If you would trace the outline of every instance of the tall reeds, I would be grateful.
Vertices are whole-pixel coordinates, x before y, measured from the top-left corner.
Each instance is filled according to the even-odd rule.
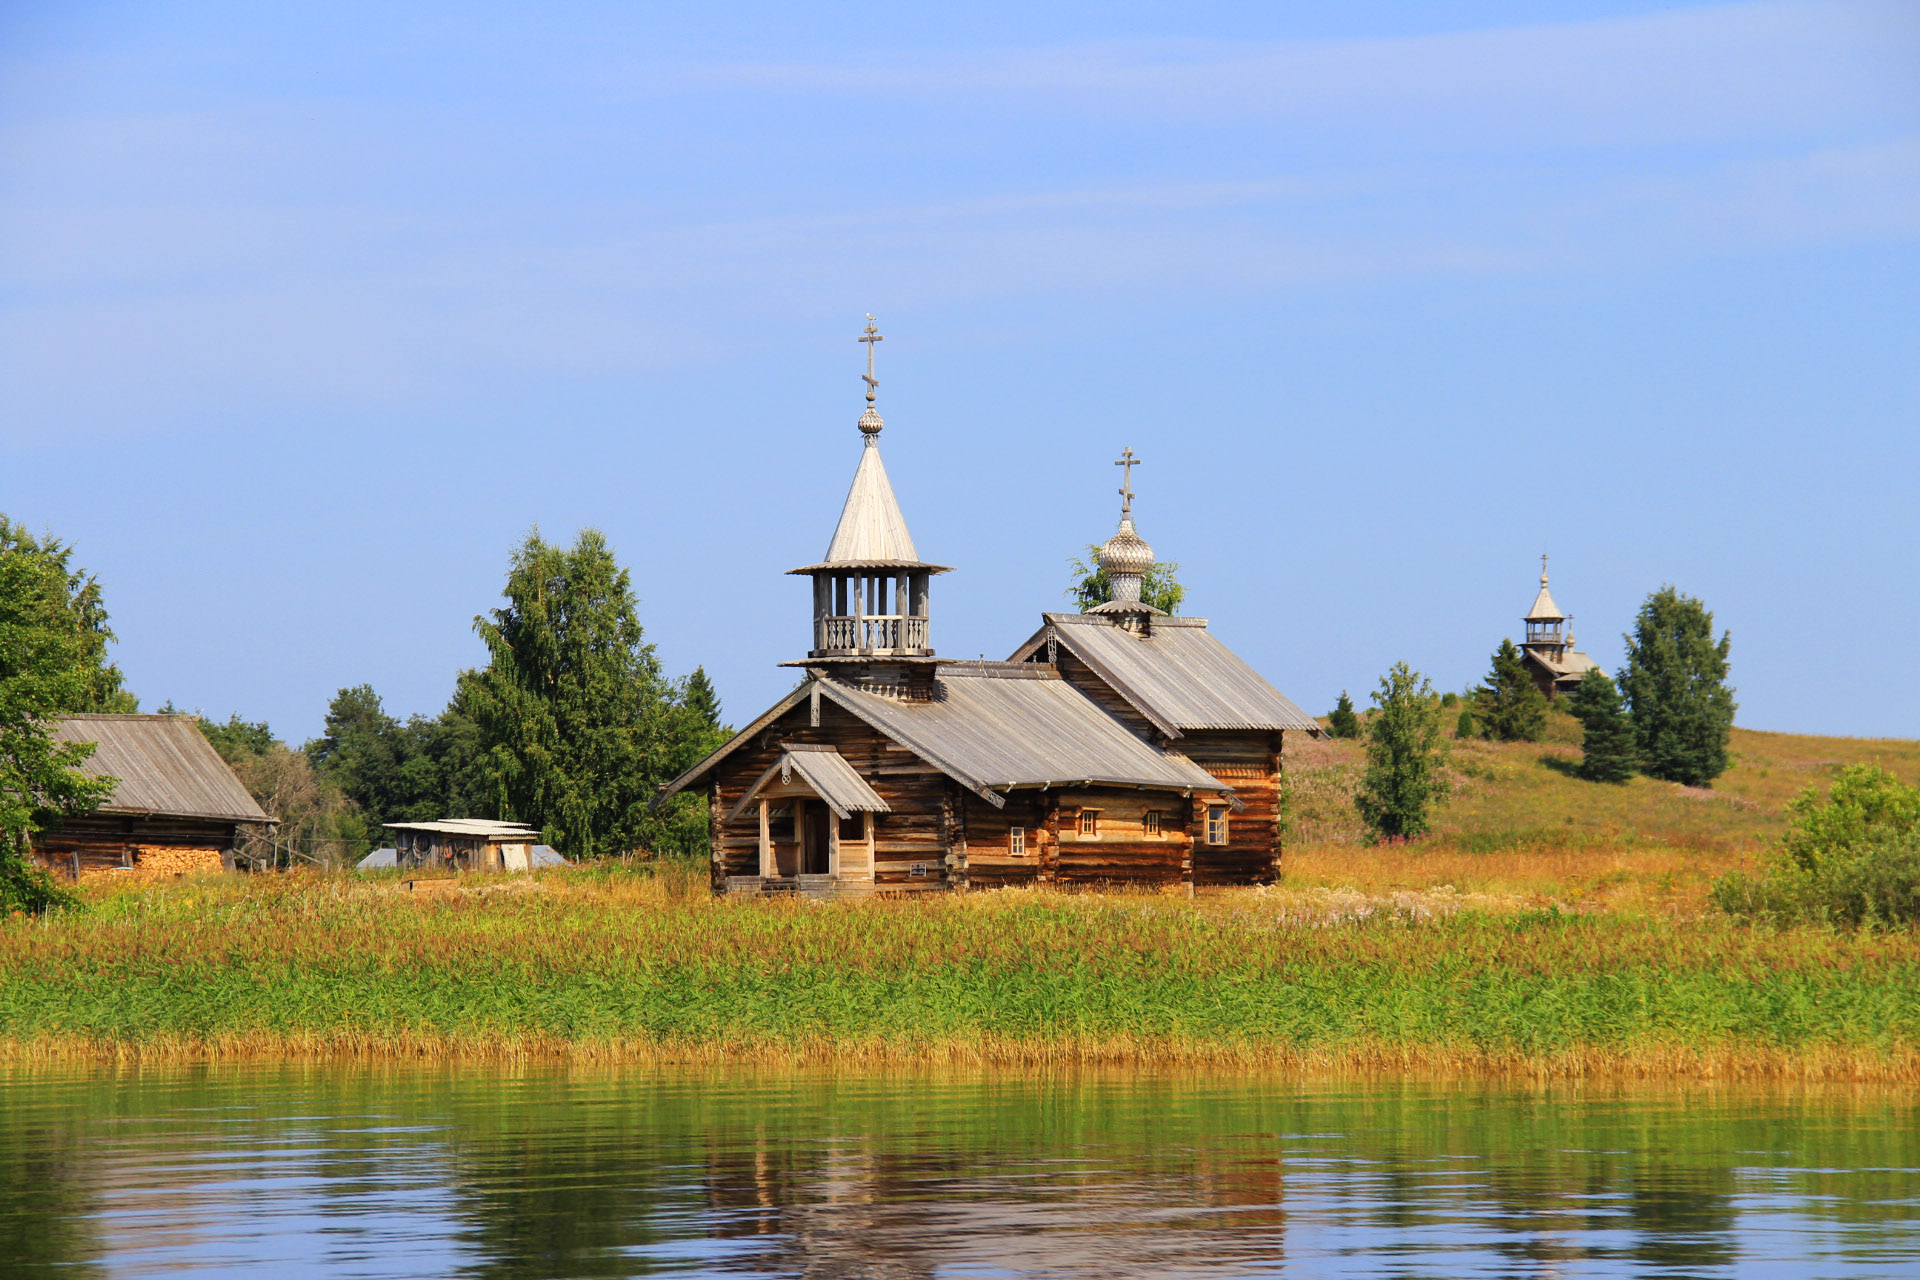
[[[1920,938],[1906,932],[1864,936],[1550,911],[1498,914],[1386,898],[1328,911],[1290,894],[1237,891],[1200,899],[1014,892],[914,902],[817,903],[710,900],[694,878],[579,874],[473,882],[452,895],[423,898],[390,881],[326,876],[188,881],[99,896],[89,913],[0,925],[0,1052],[12,1057],[565,1056],[620,1060],[1018,1063],[1161,1061],[1334,1070],[1726,1075],[1920,1080]]]

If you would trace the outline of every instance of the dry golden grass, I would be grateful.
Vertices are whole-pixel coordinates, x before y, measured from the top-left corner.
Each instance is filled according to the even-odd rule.
[[[1578,757],[1578,724],[1556,711],[1540,744],[1452,743],[1453,798],[1438,812],[1433,836],[1406,846],[1367,847],[1350,802],[1365,762],[1362,743],[1346,741],[1289,743],[1288,767],[1295,795],[1295,836],[1285,858],[1288,887],[1348,889],[1375,895],[1444,887],[1529,907],[1555,903],[1581,908],[1691,914],[1703,911],[1712,880],[1736,867],[1751,868],[1785,828],[1784,806],[1809,785],[1826,783],[1848,764],[1875,763],[1908,782],[1920,782],[1920,741],[1813,737],[1735,729],[1732,768],[1709,789],[1689,788],[1642,777],[1620,787],[1586,782],[1569,772]]]

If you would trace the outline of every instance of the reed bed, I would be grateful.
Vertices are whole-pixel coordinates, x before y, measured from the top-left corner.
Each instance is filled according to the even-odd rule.
[[[1151,1063],[1329,1072],[1920,1081],[1920,939],[1910,933],[1857,934],[1754,928],[1721,920],[1496,909],[1467,895],[1233,891],[1199,899],[1018,891],[908,902],[818,903],[711,900],[690,876],[548,875],[471,883],[448,895],[409,895],[397,881],[322,877],[190,881],[97,893],[87,913],[0,923],[0,1057],[17,1061],[338,1058],[973,1065]]]

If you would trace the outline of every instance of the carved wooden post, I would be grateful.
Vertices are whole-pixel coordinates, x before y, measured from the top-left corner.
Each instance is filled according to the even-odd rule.
[[[840,817],[830,811],[828,815],[828,873],[837,878],[840,874],[841,854]]]
[[[709,786],[709,806],[708,821],[710,848],[710,890],[715,893],[723,893],[725,888],[725,875],[722,814],[720,796],[720,786],[716,776]]]
[[[758,843],[759,863],[759,875],[764,878],[777,874],[777,869],[774,865],[770,829],[769,801],[763,797],[758,801],[759,833]]]

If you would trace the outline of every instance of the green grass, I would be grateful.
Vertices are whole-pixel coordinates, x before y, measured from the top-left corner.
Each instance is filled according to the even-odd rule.
[[[1418,908],[1315,916],[1284,893],[1234,891],[1192,902],[1158,897],[1003,893],[932,901],[818,905],[707,900],[694,884],[550,875],[422,903],[390,883],[317,878],[188,882],[100,896],[88,914],[0,925],[0,1045],[10,1057],[367,1055],[586,1056],[628,1060],[1183,1061],[1341,1069],[1920,1078],[1920,939],[1909,933],[1863,935],[1750,929],[1709,918],[1678,928],[1655,918],[1550,912],[1425,914]]]

